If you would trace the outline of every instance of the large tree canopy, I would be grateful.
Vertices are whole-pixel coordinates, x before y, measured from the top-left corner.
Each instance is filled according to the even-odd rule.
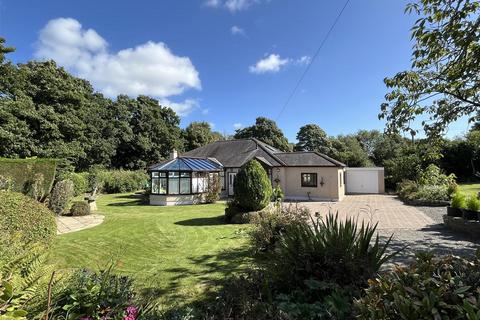
[[[182,148],[178,116],[169,108],[161,107],[156,99],[141,96],[136,99],[120,96],[113,101],[94,91],[88,81],[75,77],[56,65],[54,61],[40,62],[31,61],[25,64],[14,65],[5,59],[4,55],[13,50],[4,46],[4,41],[0,38],[0,156],[5,157],[21,158],[35,156],[62,159],[62,165],[81,170],[86,169],[92,165],[133,169],[142,168],[167,156],[171,148]]]
[[[386,102],[382,105],[379,117],[387,119],[387,131],[398,132],[404,130],[415,133],[415,121],[419,116],[422,120],[422,125],[428,137],[438,137],[449,124],[463,116],[469,116],[471,121],[478,121],[480,116],[480,2],[476,0],[421,0],[417,3],[409,4],[405,11],[417,13],[420,17],[412,28],[412,38],[415,42],[412,57],[412,70],[397,73],[394,77],[385,79],[385,83],[391,90],[386,96]]]
[[[331,152],[332,144],[330,140],[325,131],[315,124],[309,124],[302,126],[297,134],[297,138],[298,142],[295,146],[295,150],[302,151],[317,151],[322,153],[327,154]]]
[[[254,125],[241,129],[237,130],[234,136],[235,139],[256,138],[263,142],[283,151],[291,151],[291,147],[286,138],[281,130],[274,121],[264,117],[257,117]]]
[[[216,141],[223,139],[223,137],[220,133],[212,131],[211,125],[207,122],[191,122],[183,131],[183,137],[185,141],[184,147],[185,151],[192,150],[210,143]]]

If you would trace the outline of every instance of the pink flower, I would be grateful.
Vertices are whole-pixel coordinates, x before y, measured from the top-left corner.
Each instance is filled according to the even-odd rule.
[[[83,316],[85,317],[80,318],[80,320],[94,320],[92,318],[88,316]]]
[[[124,316],[122,320],[136,320],[134,316],[132,316],[128,315],[130,316]]]
[[[128,306],[126,310],[127,316],[133,317],[133,320],[135,320],[135,319],[138,314],[138,309],[134,306]],[[126,320],[130,320],[132,319],[128,319]]]

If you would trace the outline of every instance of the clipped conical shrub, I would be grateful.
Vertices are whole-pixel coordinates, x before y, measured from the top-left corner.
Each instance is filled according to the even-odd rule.
[[[271,183],[265,170],[258,161],[253,159],[244,165],[237,174],[234,184],[234,188],[235,192],[234,197],[236,204],[241,208],[247,211],[257,211],[266,207],[270,202],[272,195],[272,188]]]

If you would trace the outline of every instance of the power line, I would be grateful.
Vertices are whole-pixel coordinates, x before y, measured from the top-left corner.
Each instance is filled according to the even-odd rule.
[[[282,107],[276,119],[277,122],[278,120],[290,102],[297,90],[310,68],[313,63],[319,54],[324,45],[328,39],[331,33],[340,19],[343,13],[351,0],[347,0],[337,16],[333,23],[320,44],[312,58],[307,65],[304,71],[296,84],[294,88],[288,97],[285,103]]]

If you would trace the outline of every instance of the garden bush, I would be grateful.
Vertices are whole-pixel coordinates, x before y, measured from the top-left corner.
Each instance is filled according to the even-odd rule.
[[[116,319],[135,320],[141,318],[141,313],[148,309],[149,302],[140,302],[136,297],[133,285],[133,280],[129,277],[117,275],[113,273],[113,266],[99,272],[93,272],[85,269],[76,271],[68,280],[64,288],[53,297],[53,304],[55,307],[51,312],[51,318],[56,319]]]
[[[208,203],[217,203],[215,202],[219,200],[221,190],[220,179],[218,175],[210,174],[209,173],[208,181],[208,185],[207,192],[205,196],[205,202]]]
[[[279,203],[279,202],[283,201],[284,197],[284,195],[283,191],[279,185],[278,185],[273,189],[272,194],[272,201]]]
[[[135,191],[145,189],[148,184],[148,176],[145,171],[141,170],[134,171],[120,170],[104,170],[99,173],[99,185],[101,186],[101,190],[106,193],[122,193]]]
[[[258,161],[253,159],[244,165],[240,170],[236,176],[234,184],[234,188],[235,192],[234,196],[235,202],[239,207],[247,211],[258,211],[266,207],[270,202],[272,194],[272,188],[271,183],[265,170]]]
[[[437,166],[431,164],[424,171],[420,172],[419,177],[417,181],[405,180],[398,184],[397,189],[397,193],[402,200],[418,200],[430,202],[444,201],[448,201],[452,195],[457,189],[457,185],[455,181],[455,177],[453,174],[447,175],[443,174]]]
[[[457,193],[454,193],[451,199],[451,207],[455,208],[460,209],[466,208],[466,199],[465,195],[459,192],[455,192]]]
[[[470,195],[467,199],[466,203],[466,207],[468,210],[475,211],[480,211],[480,201],[476,196],[472,195]]]
[[[309,221],[310,215],[308,209],[291,205],[287,207],[276,207],[269,210],[265,210],[254,218],[252,222],[254,226],[249,232],[250,243],[255,253],[263,252],[273,250],[281,236],[286,230],[287,226],[294,223]]]
[[[73,196],[74,192],[74,186],[72,180],[63,180],[56,183],[49,197],[48,204],[50,209],[58,215],[66,214],[70,201]]]
[[[49,247],[56,235],[56,225],[54,213],[47,208],[42,204],[20,193],[9,191],[0,191],[0,257],[3,262],[7,261],[9,257],[13,257],[22,253],[28,249],[28,245],[37,245],[43,248]]]
[[[75,201],[72,205],[70,209],[70,215],[73,216],[83,216],[88,215],[92,212],[90,212],[90,207],[87,201]]]
[[[32,186],[35,186],[36,190],[35,191],[36,195],[43,195],[43,197],[47,196],[50,192],[54,183],[57,161],[52,159],[42,159],[38,158],[22,159],[16,159],[0,158],[0,176],[11,179],[11,190],[25,194],[32,193]]]
[[[68,180],[72,181],[74,188],[73,196],[77,196],[82,195],[88,191],[88,173],[86,172],[77,173],[75,172],[68,172],[61,175],[60,174],[59,180]]]
[[[471,260],[454,256],[436,257],[430,254],[418,254],[414,263],[406,267],[397,267],[392,271],[369,281],[369,286],[366,290],[365,296],[355,303],[359,318],[364,319],[478,319],[480,312],[480,306],[478,302],[478,289],[480,285],[480,263],[478,256]]]

